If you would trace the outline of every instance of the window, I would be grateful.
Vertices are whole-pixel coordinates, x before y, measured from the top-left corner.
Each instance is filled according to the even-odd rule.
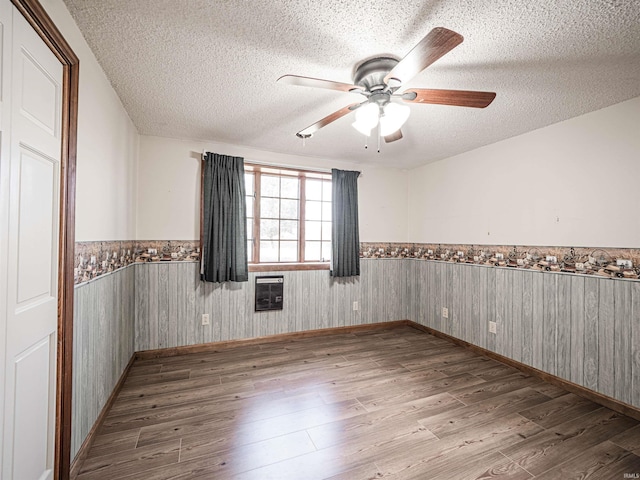
[[[250,264],[273,263],[323,263],[329,261],[331,252],[331,174],[245,164],[245,179],[246,183],[248,255]]]

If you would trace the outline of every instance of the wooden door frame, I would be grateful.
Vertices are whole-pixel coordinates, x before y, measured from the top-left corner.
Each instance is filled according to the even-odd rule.
[[[69,479],[71,444],[73,326],[73,319],[75,224],[75,188],[78,102],[79,60],[38,0],[11,0],[14,5],[18,9],[63,65],[62,106],[62,148],[61,157],[59,247],[58,272],[58,309],[57,363],[54,474],[54,480],[64,480]]]

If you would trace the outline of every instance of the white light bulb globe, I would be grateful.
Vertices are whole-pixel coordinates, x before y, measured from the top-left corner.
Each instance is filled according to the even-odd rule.
[[[385,136],[389,135],[399,130],[409,117],[410,109],[408,106],[389,102],[383,109],[384,113],[380,118],[380,135]]]

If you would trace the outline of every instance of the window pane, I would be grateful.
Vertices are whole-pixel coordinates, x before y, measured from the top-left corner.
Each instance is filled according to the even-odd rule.
[[[260,262],[278,262],[278,241],[260,241]]]
[[[252,239],[254,238],[253,233],[253,218],[247,218],[246,223],[247,233],[247,237],[248,239]]]
[[[249,195],[253,196],[254,190],[254,174],[252,173],[245,173],[245,186],[246,194]]]
[[[322,242],[322,260],[325,261],[329,261],[331,257],[331,243],[329,242]]]
[[[276,262],[320,261],[329,257],[331,243],[331,201],[332,185],[329,176],[324,176],[294,172],[290,175],[280,173],[279,169],[263,167],[262,174],[250,171],[245,172],[247,245],[249,261],[269,263]],[[301,226],[300,222],[303,208],[305,212],[304,237],[300,237]],[[302,240],[305,242],[305,258],[298,257]],[[306,204],[300,204],[300,196],[302,185],[304,185]],[[257,189],[261,195],[256,199]]]
[[[298,221],[286,220],[280,221],[280,238],[286,240],[298,240]]]
[[[298,200],[285,200],[281,200],[280,214],[280,218],[287,219],[298,219]]]
[[[317,241],[305,241],[305,261],[319,261],[321,254],[321,242]]]
[[[299,198],[299,178],[283,177],[281,179],[281,197],[286,198],[292,198],[296,199]]]
[[[305,221],[305,239],[310,240],[321,240],[321,222],[315,221]]]
[[[275,198],[261,198],[260,207],[260,218],[279,218],[279,199]]]
[[[280,177],[276,176],[262,175],[261,178],[261,196],[275,197],[279,197],[280,189],[279,185]]]
[[[322,184],[322,194],[323,198],[321,198],[325,201],[331,201],[332,199],[332,183],[329,181],[324,181]]]
[[[260,236],[261,240],[278,240],[279,236],[279,220],[268,220],[262,219],[260,222]]]
[[[331,203],[323,202],[322,203],[322,220],[327,221],[331,221],[332,213]]]
[[[280,244],[280,262],[294,262],[298,261],[298,245],[297,241],[281,241]]]
[[[306,204],[305,215],[307,220],[321,220],[321,202],[317,201],[307,201]]]
[[[331,222],[322,222],[322,240],[331,240]]]
[[[322,190],[322,180],[307,179],[305,186],[306,190],[305,193],[307,200],[321,200]]]

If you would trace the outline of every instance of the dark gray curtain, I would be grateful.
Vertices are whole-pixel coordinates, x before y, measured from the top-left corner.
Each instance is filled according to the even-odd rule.
[[[337,277],[360,276],[359,242],[358,203],[357,179],[361,172],[355,171],[345,171],[332,169],[332,242],[331,275]]]
[[[245,189],[244,168],[244,161],[242,157],[233,157],[208,152],[204,161],[203,184],[203,235],[201,277],[203,281],[220,283],[229,281],[238,282],[248,281]]]

